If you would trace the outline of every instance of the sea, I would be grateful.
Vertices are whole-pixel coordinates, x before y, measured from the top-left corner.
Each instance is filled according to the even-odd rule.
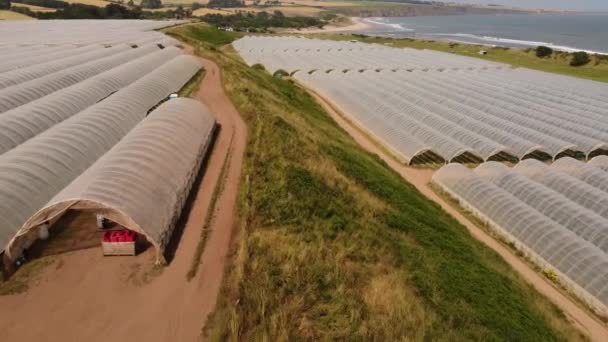
[[[496,46],[527,48],[542,45],[548,46],[561,51],[585,51],[591,53],[608,54],[608,13],[597,14],[577,13],[575,14],[476,15],[435,16],[370,18],[362,19],[372,27],[361,33],[384,36],[417,38]]]

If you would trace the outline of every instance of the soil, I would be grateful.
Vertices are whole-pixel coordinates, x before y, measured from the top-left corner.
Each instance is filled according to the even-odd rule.
[[[513,253],[510,249],[496,240],[464,216],[460,212],[439,196],[431,189],[430,182],[434,171],[427,169],[418,169],[407,166],[399,162],[381,148],[368,136],[349,122],[331,103],[311,90],[309,91],[338,124],[350,134],[364,149],[381,157],[386,163],[406,180],[412,184],[424,195],[431,200],[437,203],[447,212],[467,228],[471,235],[495,251],[529,283],[540,293],[545,296],[560,308],[575,326],[588,336],[593,341],[608,341],[608,328],[570,298],[555,287],[547,280],[534,270],[524,261]]]
[[[0,341],[88,341],[196,341],[202,339],[201,334],[208,316],[214,309],[221,285],[236,216],[235,210],[242,160],[246,145],[247,129],[239,114],[225,95],[219,70],[213,62],[202,59],[207,72],[201,86],[195,97],[207,105],[221,126],[206,166],[200,171],[205,174],[192,190],[191,199],[177,229],[178,243],[167,267],[154,266],[154,249],[150,248],[135,257],[103,257],[100,246],[51,256],[59,261],[41,271],[25,293],[0,297]],[[209,235],[197,274],[189,283],[186,276],[194,257],[215,185],[221,183],[220,176],[228,151],[230,152],[222,191],[215,204]]]

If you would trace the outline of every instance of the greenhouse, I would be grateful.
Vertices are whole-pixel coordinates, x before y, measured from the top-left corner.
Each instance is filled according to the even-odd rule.
[[[76,65],[70,64],[65,66],[65,69],[47,75],[42,77],[1,89],[0,90],[0,115],[4,112],[45,96],[59,90],[83,81],[117,66],[158,50],[158,47],[154,45],[147,45],[139,48],[129,49],[119,53],[99,59]]]
[[[179,56],[163,64],[148,74],[103,100],[53,126],[0,156],[0,242],[0,246],[4,247],[29,218],[109,150],[146,116],[149,110],[178,90],[192,78],[201,67],[200,61],[190,56]]]
[[[320,40],[295,37],[277,37],[247,36],[236,41],[232,44],[249,66],[258,63],[262,64],[272,73],[281,69],[291,73],[299,71],[360,70],[433,70],[489,68],[510,68],[507,65],[488,61],[455,55],[448,55],[429,50],[403,49],[397,49],[383,45],[354,42]]]
[[[433,175],[432,182],[493,229],[504,239],[510,242],[528,258],[543,269],[555,272],[563,285],[596,310],[604,314],[607,312],[608,296],[608,222],[606,215],[595,210],[596,208],[578,200],[581,190],[596,196],[596,200],[603,201],[604,207],[608,200],[608,192],[596,189],[571,174],[575,168],[582,174],[589,165],[570,158],[565,158],[559,161],[565,164],[574,161],[569,167],[569,172],[564,172],[565,167],[550,166],[536,160],[527,160],[512,168],[496,162],[487,162],[471,170],[460,164],[450,164],[443,167]]]
[[[594,166],[603,170],[604,171],[608,172],[608,156],[601,155],[594,158],[590,160],[588,164]]]
[[[175,99],[165,103],[155,110],[80,176],[56,195],[40,210],[28,220],[10,241],[7,248],[8,257],[20,255],[22,249],[28,247],[36,238],[36,227],[45,222],[55,220],[69,210],[93,210],[104,213],[105,217],[145,236],[157,250],[157,262],[164,262],[163,253],[193,184],[206,151],[209,147],[215,125],[215,120],[208,110],[197,101],[188,99]]]
[[[0,36],[3,37],[0,43],[0,52],[16,46],[20,49],[26,48],[41,49],[40,45],[51,46],[63,45],[74,46],[79,46],[93,44],[141,44],[168,38],[163,34],[154,30],[179,24],[186,21],[172,20],[163,21],[143,20],[43,20],[30,22],[16,21],[0,21]],[[4,54],[0,53],[0,58]]]
[[[0,155],[90,106],[100,101],[152,71],[159,66],[180,54],[179,48],[172,47],[162,50],[152,50],[151,53],[123,64],[71,86],[3,113],[0,116]]]
[[[429,151],[444,161],[514,161],[530,158],[548,160],[571,156],[584,159],[608,153],[608,120],[605,115],[608,111],[608,100],[591,97],[586,105],[582,105],[580,100],[569,99],[563,92],[538,86],[536,93],[518,86],[506,84],[509,78],[517,79],[521,76],[517,70],[444,71],[413,71],[314,72],[295,72],[294,78],[316,92],[365,129],[374,137],[399,155],[408,163],[416,163],[417,151]]]

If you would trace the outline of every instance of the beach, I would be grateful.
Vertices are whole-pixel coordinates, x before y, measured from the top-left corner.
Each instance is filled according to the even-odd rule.
[[[321,29],[317,28],[312,28],[302,29],[292,32],[301,33],[315,34],[322,33],[327,33],[350,32],[364,32],[372,29],[374,27],[363,19],[358,17],[351,17],[350,19],[352,23],[350,25],[342,26],[327,25]]]

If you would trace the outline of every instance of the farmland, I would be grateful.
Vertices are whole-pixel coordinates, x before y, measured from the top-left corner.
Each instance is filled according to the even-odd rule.
[[[226,283],[220,309],[214,316],[209,332],[213,337],[230,336],[244,339],[273,338],[335,338],[350,337],[392,339],[407,337],[412,338],[489,339],[516,334],[522,339],[577,339],[577,335],[556,310],[521,279],[494,253],[471,237],[464,228],[429,201],[378,158],[363,151],[323,110],[305,91],[286,80],[281,80],[258,68],[248,68],[230,47],[221,47],[229,36],[208,28],[188,26],[167,31],[192,44],[200,44],[198,52],[207,58],[212,58],[223,68],[225,86],[234,103],[250,125],[251,139],[245,162],[244,175],[250,181],[241,194],[241,225],[236,255]],[[239,302],[235,309],[227,303]]]

